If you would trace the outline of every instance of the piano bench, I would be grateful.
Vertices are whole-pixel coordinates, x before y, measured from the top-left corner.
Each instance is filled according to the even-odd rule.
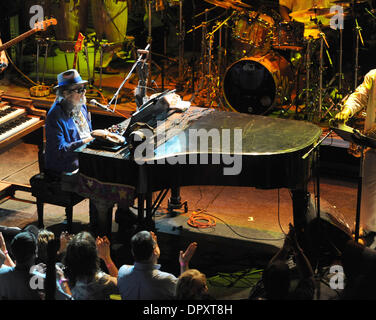
[[[44,210],[44,204],[46,203],[62,207],[66,208],[65,209],[67,220],[67,230],[70,234],[72,231],[73,207],[85,199],[76,193],[62,190],[61,186],[61,182],[58,180],[54,180],[49,177],[45,176],[43,172],[35,175],[30,179],[31,191],[32,195],[36,198],[37,209],[38,219],[38,228],[44,228],[43,216]]]

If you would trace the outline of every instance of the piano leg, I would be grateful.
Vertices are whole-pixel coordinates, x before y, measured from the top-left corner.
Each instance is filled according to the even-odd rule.
[[[38,219],[38,227],[39,229],[43,229],[44,227],[43,219],[44,211],[44,203],[42,201],[38,201],[38,198],[36,202],[37,207]]]
[[[138,199],[138,216],[137,220],[138,230],[146,230],[151,231],[155,229],[155,224],[153,220],[152,209],[153,209],[152,202],[152,193],[150,192],[145,193],[147,194],[139,193],[137,197]],[[146,210],[146,214],[145,216],[145,212]]]
[[[95,200],[90,199],[89,209],[90,219],[90,227],[91,231],[95,237],[99,236],[103,237],[105,234],[111,240],[112,224],[112,218],[113,204],[108,202]]]
[[[186,212],[188,211],[187,202],[187,201],[182,202],[181,200],[180,191],[180,186],[176,186],[176,185],[171,187],[171,196],[169,200],[168,201],[168,211],[170,214],[174,213],[174,210],[179,209],[181,209],[184,205],[184,211]]]
[[[146,225],[145,227],[151,230],[154,230],[154,223],[152,213],[152,192],[148,192],[146,195],[146,222],[145,220]]]
[[[139,175],[138,188],[137,187],[138,193],[138,222],[137,222],[139,230],[146,230],[150,231],[155,229],[155,225],[152,216],[152,206],[153,208],[152,199],[152,193],[149,189],[151,176],[149,175],[148,168],[144,165],[138,166]],[[145,215],[145,210],[146,212],[146,218]],[[144,205],[146,201],[146,206]]]
[[[180,209],[182,206],[180,192],[180,187],[178,186],[175,186],[171,187],[171,196],[168,202],[168,211],[171,212],[175,209]]]
[[[139,226],[142,225],[142,224],[144,220],[144,209],[145,195],[143,194],[138,194],[137,198],[138,200],[138,220],[137,222]]]

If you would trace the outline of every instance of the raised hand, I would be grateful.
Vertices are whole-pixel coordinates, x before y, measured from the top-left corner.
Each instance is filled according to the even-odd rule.
[[[102,238],[98,236],[96,239],[96,246],[99,259],[100,258],[105,261],[107,261],[111,258],[110,253],[110,243],[109,239],[105,236]]]
[[[183,267],[188,267],[188,265],[197,248],[197,244],[196,242],[192,242],[187,248],[185,252],[181,251],[180,250],[179,259],[180,265]]]

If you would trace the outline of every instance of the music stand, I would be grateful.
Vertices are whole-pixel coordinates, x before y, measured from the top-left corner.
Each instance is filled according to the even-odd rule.
[[[359,236],[360,218],[362,189],[363,171],[364,149],[367,147],[376,148],[376,140],[372,138],[366,136],[361,133],[357,130],[342,123],[336,123],[333,125],[331,125],[331,129],[339,136],[344,140],[357,145],[361,146],[361,155],[359,169],[358,187],[357,194],[357,207],[356,211],[355,234],[355,241],[358,242]]]

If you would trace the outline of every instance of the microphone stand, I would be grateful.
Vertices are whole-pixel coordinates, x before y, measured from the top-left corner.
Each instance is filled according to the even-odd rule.
[[[356,34],[355,54],[355,58],[354,75],[354,90],[357,88],[358,84],[358,80],[359,62],[359,42],[360,40],[362,44],[364,47],[364,43],[363,38],[361,33],[362,29],[359,25],[358,22],[356,10],[356,1],[354,0],[353,3],[353,12],[355,27],[354,25],[354,30]]]
[[[328,137],[333,131],[334,130],[329,130],[329,132],[318,142],[301,158],[304,160],[314,151],[316,151],[316,157],[314,162],[315,164],[317,190],[316,193],[316,200],[317,220],[317,231],[318,239],[321,239],[321,226],[320,195],[320,163],[319,165],[320,157],[320,152],[319,147]],[[321,244],[319,241],[318,245],[319,251],[317,254],[317,262],[319,261],[320,249]]]
[[[366,147],[376,148],[376,140],[363,135],[363,134],[353,128],[344,125],[342,126],[337,126],[334,130],[342,139],[351,143],[355,143],[356,145],[360,146],[361,151],[361,155],[359,165],[358,183],[357,194],[356,214],[355,227],[355,242],[358,242],[359,238],[360,226],[361,202],[362,198],[363,170],[364,155]]]
[[[117,99],[120,92],[122,88],[128,80],[136,67],[141,61],[142,59],[142,55],[145,53],[139,53],[139,56],[137,60],[132,67],[126,78],[123,81],[108,104],[107,105],[108,108],[111,105],[115,98]],[[149,50],[150,44],[149,44],[145,47],[144,51],[149,51],[147,54],[150,56],[150,51]],[[150,74],[150,69],[149,72]],[[115,105],[116,107],[116,102]]]

